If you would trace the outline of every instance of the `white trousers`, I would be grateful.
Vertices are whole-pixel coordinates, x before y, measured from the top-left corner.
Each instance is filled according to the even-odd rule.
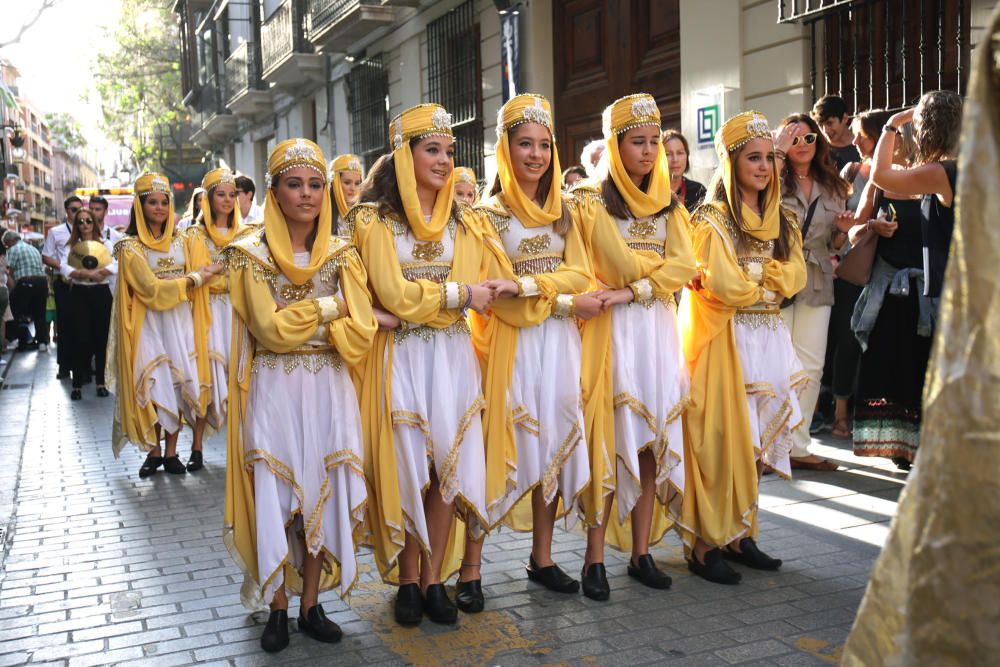
[[[798,299],[795,303],[781,311],[791,335],[792,342],[804,371],[808,374],[809,382],[800,397],[800,407],[804,422],[801,428],[795,430],[792,435],[793,441],[792,458],[806,457],[810,454],[808,447],[811,441],[809,429],[814,413],[821,386],[821,380],[824,367],[831,306],[811,306]]]

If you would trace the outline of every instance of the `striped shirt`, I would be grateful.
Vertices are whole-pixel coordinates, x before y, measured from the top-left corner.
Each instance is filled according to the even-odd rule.
[[[45,273],[41,255],[37,249],[24,241],[20,241],[6,250],[8,264],[13,273],[15,283],[23,278],[32,277],[44,277]]]

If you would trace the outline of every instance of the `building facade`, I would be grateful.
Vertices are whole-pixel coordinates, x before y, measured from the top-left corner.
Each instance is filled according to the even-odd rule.
[[[472,167],[482,181],[492,178],[496,117],[505,86],[546,95],[553,102],[562,166],[577,163],[582,145],[600,135],[600,110],[616,98],[632,92],[647,91],[658,100],[665,125],[679,127],[691,142],[694,176],[705,180],[716,165],[711,134],[726,118],[745,108],[759,109],[775,123],[787,114],[809,110],[815,99],[828,92],[840,92],[855,109],[912,104],[924,91],[942,87],[963,91],[969,54],[991,5],[984,0],[542,0],[175,0],[181,29],[185,97],[196,131],[192,139],[205,151],[206,167],[224,163],[263,183],[267,155],[276,142],[297,135],[316,140],[328,155],[355,152],[369,165],[388,148],[387,122],[405,107],[425,101],[441,102],[452,114],[458,140],[456,163]]]
[[[98,186],[98,175],[92,164],[93,157],[81,150],[67,150],[54,145],[52,162],[54,202],[57,209],[61,208],[62,202],[78,188],[92,188]]]
[[[40,111],[24,96],[17,97],[19,109],[19,121],[25,141],[23,148],[25,154],[20,164],[20,179],[17,186],[18,199],[22,213],[22,224],[28,225],[38,232],[42,232],[46,228],[46,223],[55,221],[57,214],[54,197],[52,162],[52,149],[50,133]]]

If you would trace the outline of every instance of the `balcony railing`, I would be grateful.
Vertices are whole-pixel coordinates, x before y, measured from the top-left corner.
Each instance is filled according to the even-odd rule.
[[[326,25],[335,23],[342,19],[356,6],[363,3],[358,0],[309,0],[308,23],[307,31],[311,34]]]
[[[293,53],[310,53],[311,49],[305,39],[303,29],[303,0],[285,0],[274,13],[263,22],[260,29],[262,53],[262,76],[266,76]]]
[[[221,83],[217,74],[212,74],[205,83],[202,88],[198,106],[198,109],[207,116],[222,112],[224,109],[220,87]]]
[[[225,62],[226,86],[226,98],[229,103],[236,97],[255,87],[259,79],[256,69],[253,54],[253,44],[249,42],[243,42]]]
[[[816,20],[843,6],[853,4],[857,0],[778,0],[778,23],[800,22],[804,21],[809,22]]]

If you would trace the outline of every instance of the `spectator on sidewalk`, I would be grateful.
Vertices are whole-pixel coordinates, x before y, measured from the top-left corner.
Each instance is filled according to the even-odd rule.
[[[841,97],[834,95],[825,95],[816,102],[812,110],[811,116],[821,128],[832,148],[832,154],[838,171],[850,162],[860,160],[860,155],[853,143],[853,134],[851,128],[851,118],[848,113],[846,104]]]
[[[261,224],[263,221],[263,207],[259,205],[255,202],[255,185],[253,180],[249,177],[245,175],[237,175],[236,180],[237,196],[242,218],[244,224]]]
[[[91,197],[88,202],[88,208],[93,215],[96,227],[102,238],[114,244],[123,237],[122,233],[111,227],[105,226],[105,219],[109,208],[109,204],[106,198],[99,195]]]
[[[705,199],[706,189],[702,183],[689,179],[683,175],[690,171],[690,154],[689,145],[683,134],[675,129],[667,129],[662,132],[661,140],[667,159],[672,190],[684,204],[690,213]]]
[[[563,180],[563,189],[568,192],[579,182],[587,178],[587,171],[582,165],[574,165],[565,169],[562,174]]]
[[[27,349],[47,350],[49,339],[49,332],[45,313],[48,294],[48,283],[41,254],[32,246],[22,241],[22,237],[18,232],[8,231],[3,234],[2,241],[7,251],[8,272],[14,284],[11,300],[14,315],[16,319],[29,318],[33,321],[35,329],[33,342],[28,344]]]
[[[51,269],[55,276],[52,289],[56,308],[55,331],[55,338],[57,346],[57,379],[68,378],[70,374],[71,358],[69,345],[64,344],[60,345],[63,328],[69,322],[70,314],[66,304],[70,287],[58,272],[65,261],[68,250],[67,242],[72,230],[70,222],[83,207],[82,200],[73,194],[64,200],[64,208],[66,217],[63,222],[55,225],[48,230],[42,250],[44,264]]]

